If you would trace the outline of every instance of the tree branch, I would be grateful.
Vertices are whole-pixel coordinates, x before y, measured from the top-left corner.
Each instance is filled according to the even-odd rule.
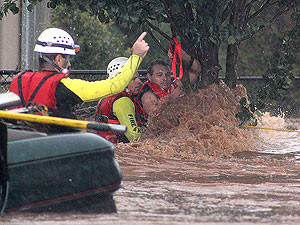
[[[243,20],[244,22],[243,18],[245,9],[244,5],[245,7],[247,0],[240,0],[236,6],[236,13],[237,13],[236,17],[237,15],[236,20],[236,26],[239,27],[243,27]]]
[[[249,19],[249,15],[252,7],[254,3],[255,2],[259,0],[252,0],[252,1],[248,3],[245,7],[245,13],[243,21],[243,26],[242,24],[243,29],[245,29],[247,22],[246,23],[247,19],[248,17]]]
[[[287,8],[283,10],[275,15],[270,19],[268,24],[270,25],[271,24],[280,16],[284,14],[291,9],[289,7],[285,7]],[[259,29],[255,32],[252,33],[245,37],[240,40],[243,41],[244,41],[250,38],[260,31],[266,27],[268,26],[265,25],[261,25]]]
[[[173,9],[169,7],[165,1],[166,4],[165,5],[168,17],[169,17],[170,24],[172,32],[172,37],[173,35],[173,34],[177,34],[180,38],[183,45],[184,46],[185,46],[190,52],[192,48],[193,49],[189,41],[189,37],[183,34],[182,29],[181,30],[179,25],[178,27],[175,23],[174,19],[172,19],[174,15],[171,14],[172,10]]]
[[[269,4],[270,0],[268,0],[259,8],[261,9],[259,9],[249,17],[248,18],[247,20],[246,18],[246,23],[247,23],[258,15],[267,8],[273,5],[278,3],[280,1],[276,1],[274,2]]]
[[[224,10],[221,17],[221,21],[220,25],[223,24],[224,20],[225,21],[232,11],[232,7],[233,5],[232,1],[230,1],[227,6]]]
[[[195,19],[194,14],[192,9],[192,5],[190,3],[186,3],[188,4],[186,8],[187,14],[191,15],[189,17],[190,21],[193,21],[194,23]]]
[[[295,26],[291,29],[290,34],[288,37],[289,37],[288,43],[290,43],[290,41],[294,38],[292,37],[296,34],[300,27],[300,24],[298,24],[300,21],[300,16],[298,16]]]
[[[149,34],[152,39],[158,46],[165,54],[168,54],[168,50],[164,48],[161,44],[155,37],[150,29],[152,28],[149,28],[148,31]]]
[[[162,31],[157,27],[151,23],[147,20],[145,20],[146,22],[149,26],[150,27],[157,32],[162,36],[168,40],[169,41],[174,43],[174,42],[171,37],[170,37],[165,33]]]

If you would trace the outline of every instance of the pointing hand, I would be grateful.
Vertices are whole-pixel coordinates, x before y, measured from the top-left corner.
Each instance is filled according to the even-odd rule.
[[[132,53],[139,56],[143,58],[145,57],[149,49],[148,43],[144,40],[144,36],[145,37],[147,33],[145,32],[143,32],[136,41],[132,47]]]

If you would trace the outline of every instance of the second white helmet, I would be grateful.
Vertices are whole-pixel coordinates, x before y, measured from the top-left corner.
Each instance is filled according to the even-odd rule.
[[[65,31],[61,29],[57,28],[48,28],[40,34],[36,43],[34,50],[36,52],[42,53],[59,54],[71,55],[75,55],[78,50],[79,50],[79,46],[75,44],[73,39],[71,35]]]
[[[115,76],[126,63],[128,59],[129,58],[123,57],[119,57],[114,59],[108,64],[107,69],[108,78],[111,79]]]

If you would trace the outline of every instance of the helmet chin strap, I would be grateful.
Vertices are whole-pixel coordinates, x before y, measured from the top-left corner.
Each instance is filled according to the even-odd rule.
[[[60,73],[67,75],[69,72],[69,71],[66,67],[69,61],[69,57],[67,56],[65,61],[63,67],[61,67],[54,62],[49,58],[46,55],[40,54],[41,59],[42,58],[52,66],[57,69]]]

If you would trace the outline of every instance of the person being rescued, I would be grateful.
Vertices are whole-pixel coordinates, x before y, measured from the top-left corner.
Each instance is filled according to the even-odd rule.
[[[140,77],[138,72],[136,72],[133,78],[129,83],[126,89],[122,92],[112,96],[106,98],[102,98],[98,103],[95,114],[95,121],[100,122],[118,124],[124,125],[128,128],[125,134],[113,132],[105,132],[101,131],[97,132],[97,133],[111,142],[115,144],[122,142],[125,143],[132,141],[138,140],[141,135],[146,121],[143,117],[142,112],[136,103],[137,103],[136,95],[137,95],[142,84]],[[119,57],[112,60],[108,65],[107,69],[108,79],[112,79],[120,73],[122,68],[127,64],[129,58],[123,57]]]
[[[91,82],[79,79],[72,79],[68,77],[68,70],[71,65],[68,57],[76,55],[77,48],[71,35],[62,29],[54,28],[48,28],[40,34],[33,50],[39,54],[39,71],[35,72],[29,71],[22,72],[16,75],[12,81],[10,87],[10,92],[16,93],[21,99],[22,105],[19,107],[26,107],[32,104],[41,105],[47,107],[49,116],[61,117],[75,119],[75,114],[73,111],[74,106],[83,102],[97,101],[101,98],[113,95],[123,91],[132,79],[138,68],[142,60],[148,52],[149,48],[148,44],[143,40],[146,35],[144,31],[132,46],[132,54],[118,75],[110,79]]]
[[[168,63],[162,60],[158,59],[153,61],[148,64],[147,69],[147,77],[148,81],[143,84],[137,96],[139,108],[143,110],[143,114],[145,118],[148,118],[149,114],[156,111],[158,102],[161,101],[171,101],[175,99],[180,96],[184,95],[183,86],[182,82],[180,80],[176,80],[172,81],[171,71]],[[194,85],[198,81],[201,70],[201,64],[197,60],[193,60],[192,64],[188,70],[189,81],[190,85]],[[191,58],[186,52],[182,50],[182,60],[185,65],[190,63]],[[169,57],[172,58],[172,55],[169,54]]]

